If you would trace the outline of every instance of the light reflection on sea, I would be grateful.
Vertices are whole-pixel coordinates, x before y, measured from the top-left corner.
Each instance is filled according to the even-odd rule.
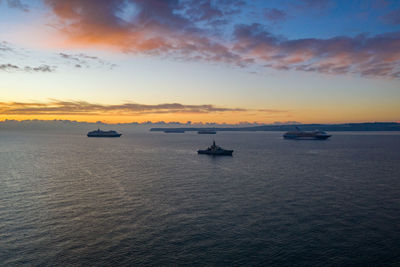
[[[323,265],[327,263],[334,265],[389,264],[400,264],[400,133],[335,133],[329,141],[302,141],[284,140],[278,132],[236,133],[220,133],[216,135],[145,133],[130,132],[117,139],[86,138],[85,134],[35,133],[0,132],[0,264],[5,265],[174,265],[178,264],[219,265]],[[235,150],[233,157],[212,157],[196,154],[196,150],[208,146],[213,140],[225,148]]]

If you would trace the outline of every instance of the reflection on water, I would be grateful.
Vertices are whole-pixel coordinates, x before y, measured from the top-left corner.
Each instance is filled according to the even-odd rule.
[[[321,264],[328,261],[332,264],[400,263],[400,204],[400,134],[374,134],[336,133],[329,141],[305,142],[283,140],[280,133],[220,133],[213,137],[192,133],[176,135],[159,133],[128,133],[117,139],[91,139],[82,134],[19,133],[1,132],[0,137],[0,262],[6,265],[60,265],[64,264],[91,265],[119,265],[214,264],[257,265],[280,264]],[[236,150],[233,157],[210,157],[196,154],[196,150],[210,145],[211,138],[215,138],[219,145]]]

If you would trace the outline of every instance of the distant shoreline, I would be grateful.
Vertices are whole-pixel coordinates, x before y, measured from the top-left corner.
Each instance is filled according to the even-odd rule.
[[[308,124],[286,125],[267,125],[261,126],[239,127],[167,127],[151,128],[150,131],[164,131],[172,129],[176,130],[187,131],[202,131],[206,130],[215,131],[289,131],[294,130],[296,126],[306,131],[314,130],[316,129],[326,131],[400,131],[400,123],[385,122],[383,123],[357,123],[335,124]]]
[[[362,131],[366,132],[379,131],[400,131],[400,123],[394,122],[375,122],[353,123],[327,124],[290,124],[250,125],[252,124],[244,125],[212,124],[196,124],[172,122],[170,123],[161,122],[131,123],[120,123],[116,124],[99,122],[82,122],[66,120],[29,120],[23,121],[8,120],[4,121],[0,121],[0,130],[47,130],[54,129],[62,131],[63,130],[73,129],[81,131],[88,131],[100,128],[106,130],[119,130],[124,131],[130,129],[140,129],[144,131],[161,132],[173,130],[176,131],[195,132],[199,131],[234,132],[278,131],[294,131],[296,126],[305,131],[320,130],[330,132],[339,132]]]

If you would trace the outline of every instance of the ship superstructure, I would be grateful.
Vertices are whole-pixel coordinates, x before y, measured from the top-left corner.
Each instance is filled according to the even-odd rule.
[[[326,132],[318,130],[310,131],[302,131],[297,127],[296,126],[296,131],[290,131],[284,134],[283,137],[286,139],[308,140],[325,140],[332,136],[330,134],[329,136]]]
[[[108,131],[103,131],[99,129],[98,130],[92,131],[87,134],[88,137],[119,137],[123,134],[121,134],[117,132],[112,130]]]

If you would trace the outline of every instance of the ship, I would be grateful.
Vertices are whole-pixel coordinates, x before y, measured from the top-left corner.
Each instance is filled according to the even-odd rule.
[[[163,131],[165,132],[163,133],[185,133],[185,131],[180,129],[168,129]]]
[[[198,134],[216,134],[217,132],[216,131],[208,130],[200,130],[199,129]]]
[[[108,131],[103,131],[99,129],[98,130],[92,131],[87,134],[88,137],[119,137],[123,134],[117,133],[118,132],[112,130]]]
[[[213,141],[213,145],[204,150],[197,150],[198,154],[204,154],[216,156],[232,156],[233,150],[226,150],[215,144],[215,141]]]
[[[297,127],[296,126],[296,131],[290,131],[284,134],[283,137],[286,139],[306,140],[325,140],[332,136],[330,134],[329,136],[326,132],[318,130],[310,131],[302,131]]]

